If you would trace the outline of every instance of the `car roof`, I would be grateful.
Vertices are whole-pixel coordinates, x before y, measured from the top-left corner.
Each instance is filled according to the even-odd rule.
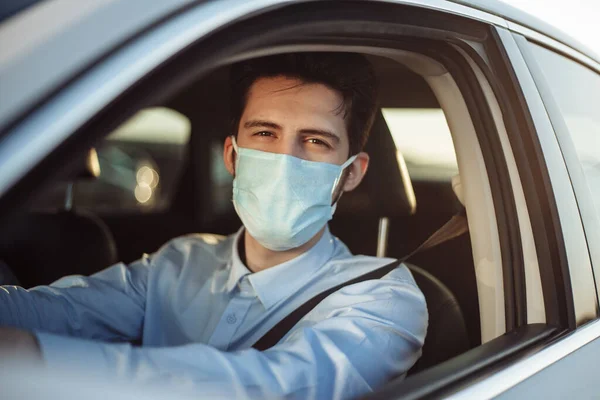
[[[43,0],[23,9],[0,23],[0,78],[3,83],[3,89],[0,93],[0,132],[4,129],[10,121],[70,80],[80,71],[91,65],[112,49],[121,45],[129,38],[158,23],[168,16],[197,3],[193,0],[89,0],[78,2],[58,0]],[[496,0],[440,0],[440,4],[457,4],[474,8],[519,23],[549,36],[595,60],[600,59],[582,45],[557,29],[522,11]],[[217,10],[248,10],[280,6],[294,2],[294,0],[221,0],[217,2],[206,2],[214,14]],[[116,16],[127,24],[115,24]]]
[[[447,0],[451,2],[467,6],[495,15],[543,34],[552,38],[574,49],[600,63],[600,55],[571,36],[558,28],[542,20],[535,16],[513,6],[498,0]]]

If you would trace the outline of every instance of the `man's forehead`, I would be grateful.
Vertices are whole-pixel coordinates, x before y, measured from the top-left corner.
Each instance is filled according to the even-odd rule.
[[[249,110],[253,113],[262,111],[266,108],[274,111],[278,110],[284,110],[288,107],[293,107],[295,111],[299,113],[306,112],[329,119],[333,118],[343,120],[345,116],[343,109],[343,98],[339,93],[323,84],[319,83],[306,83],[298,79],[280,76],[269,78],[258,78],[249,89],[245,110],[245,115]]]
[[[255,80],[250,87],[250,92],[254,91],[257,94],[277,94],[292,90],[292,93],[296,93],[309,84],[298,78],[289,77],[281,75],[282,76],[264,77],[260,77]]]
[[[274,77],[262,77],[253,82],[249,89],[248,98],[271,98],[309,96],[313,95],[324,102],[330,102],[336,106],[335,110],[339,109],[343,104],[343,99],[340,93],[322,83],[316,83],[306,82],[298,78],[283,76],[276,76]]]

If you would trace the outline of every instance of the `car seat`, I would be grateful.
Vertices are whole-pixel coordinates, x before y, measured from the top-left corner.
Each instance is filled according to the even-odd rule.
[[[14,273],[22,286],[27,288],[39,285],[47,285],[63,276],[73,274],[90,275],[118,261],[115,242],[110,231],[100,218],[90,212],[75,209],[72,204],[72,182],[69,182],[64,209],[48,212],[25,212],[13,217],[0,233],[0,258]],[[92,150],[85,158],[83,167],[72,177],[73,181],[95,179],[101,175],[96,151]]]

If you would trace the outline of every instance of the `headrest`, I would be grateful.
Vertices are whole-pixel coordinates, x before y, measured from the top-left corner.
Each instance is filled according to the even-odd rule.
[[[344,193],[340,201],[335,215],[371,216],[378,217],[399,217],[412,215],[416,210],[416,201],[411,181],[403,157],[397,149],[388,127],[381,112],[377,112],[369,139],[364,150],[370,155],[369,167],[361,184],[353,191]]]

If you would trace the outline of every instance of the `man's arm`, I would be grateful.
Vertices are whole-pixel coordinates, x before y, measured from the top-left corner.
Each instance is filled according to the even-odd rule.
[[[332,399],[352,397],[368,392],[392,377],[406,372],[418,359],[425,335],[427,323],[427,314],[424,297],[412,282],[385,279],[365,282],[347,287],[327,298],[304,318],[279,344],[264,352],[251,349],[233,352],[224,352],[203,344],[161,348],[138,348],[125,344],[105,344],[38,333],[44,359],[48,366],[61,366],[105,376],[111,380],[120,379],[139,384],[184,387],[206,398],[213,396],[224,398],[267,398],[284,396],[288,398],[325,398]]]
[[[89,277],[77,276],[69,276],[61,279],[49,286],[39,286],[28,290],[15,286],[0,286],[0,326],[10,326],[35,331],[41,331],[85,338],[105,340],[133,340],[140,337],[144,314],[146,285],[148,274],[149,260],[145,258],[128,266],[121,263],[108,268]]]

